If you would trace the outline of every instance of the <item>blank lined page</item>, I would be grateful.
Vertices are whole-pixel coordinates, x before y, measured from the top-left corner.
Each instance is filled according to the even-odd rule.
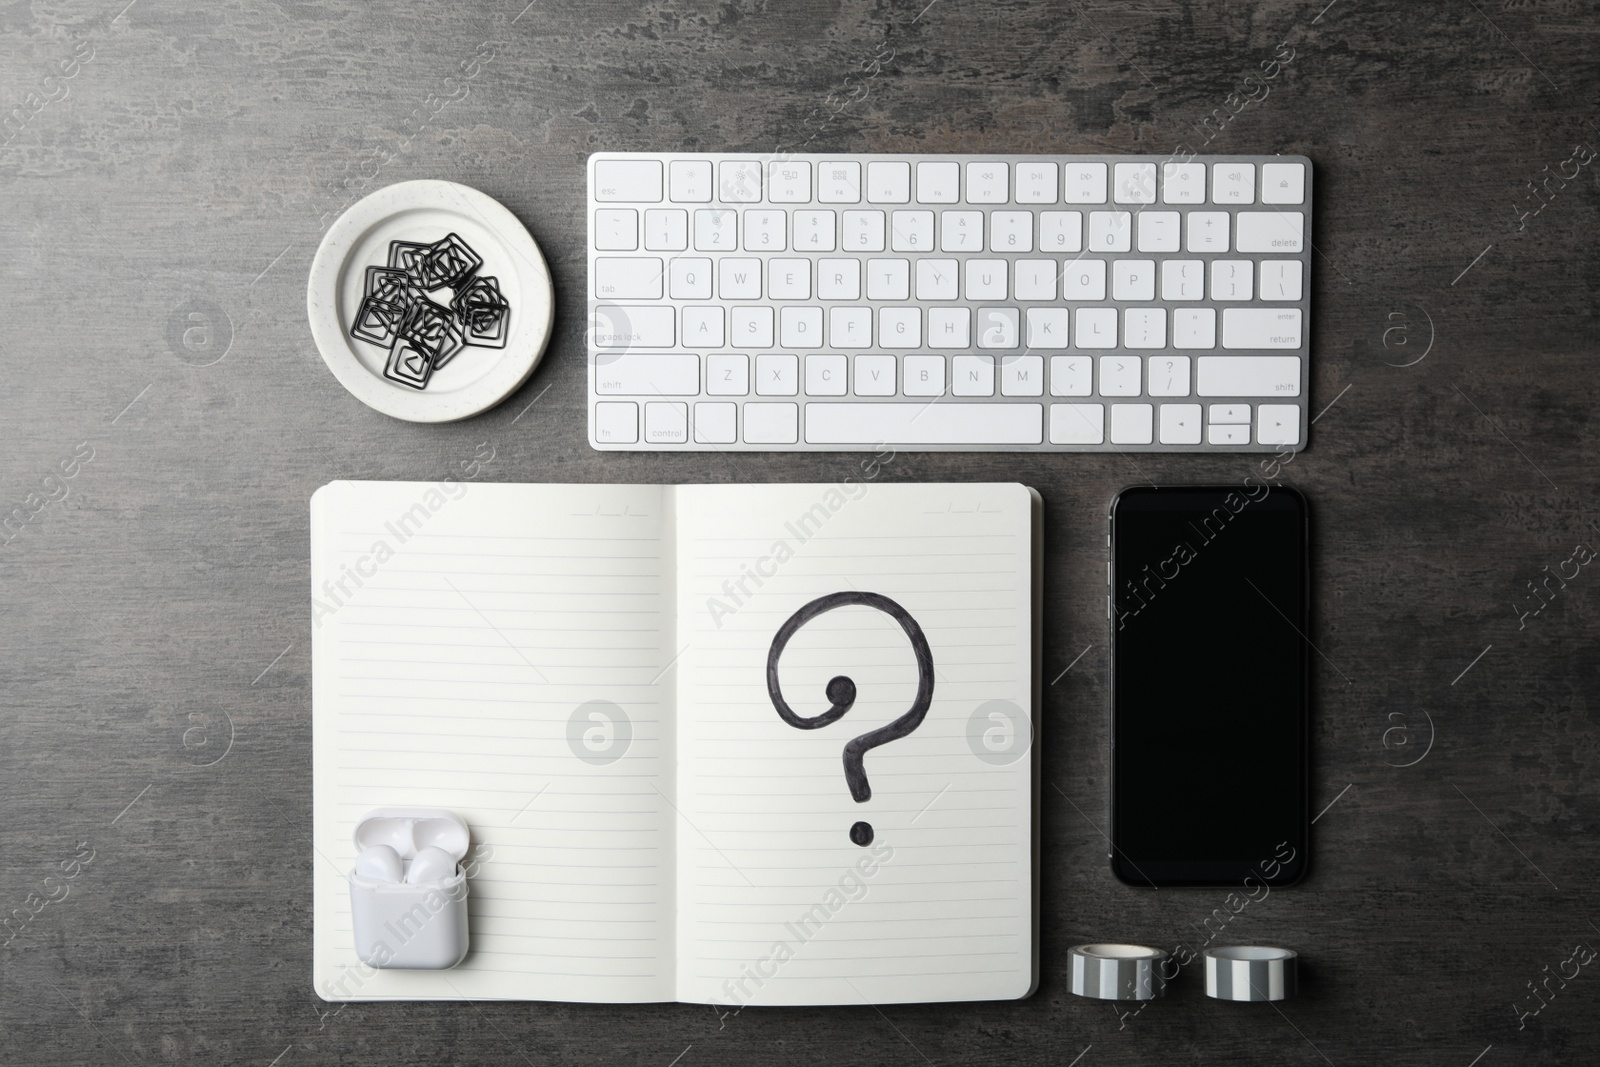
[[[670,490],[659,487],[567,486],[335,482],[313,496],[311,529],[314,632],[315,988],[326,999],[534,999],[596,1001],[672,1000],[674,975],[671,657],[673,540]],[[352,830],[365,811],[391,806],[448,808],[467,819],[476,851],[469,881],[471,953],[453,971],[374,970],[361,964],[354,952],[346,875],[355,858]]]
[[[1032,794],[1026,723],[1032,707],[1032,494],[1019,485],[881,485],[856,483],[840,486],[697,486],[678,489],[679,669],[678,999],[727,1005],[844,1004],[1016,998],[1030,992],[1033,971]],[[780,693],[801,719],[830,710],[830,681],[848,676],[857,691],[853,708],[831,725],[802,730],[780,719],[766,681],[767,653],[784,622],[815,598],[842,591],[877,592],[906,609],[927,638],[934,670],[933,700],[919,728],[864,755],[870,800],[854,801],[844,773],[843,751],[848,741],[894,721],[912,709],[918,688],[917,663],[907,631],[892,616],[872,605],[849,605],[818,614],[796,630],[779,660]],[[860,847],[848,835],[856,821],[873,826],[873,844]]]

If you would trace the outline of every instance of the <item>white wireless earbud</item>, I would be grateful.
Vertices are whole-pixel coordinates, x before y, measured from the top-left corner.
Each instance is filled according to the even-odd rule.
[[[365,878],[381,882],[398,883],[402,881],[402,863],[399,854],[392,846],[385,844],[376,844],[366,848],[358,855],[355,865],[355,873]]]
[[[456,861],[448,852],[436,846],[427,846],[418,851],[406,870],[405,881],[410,884],[438,883],[446,880],[455,874]]]

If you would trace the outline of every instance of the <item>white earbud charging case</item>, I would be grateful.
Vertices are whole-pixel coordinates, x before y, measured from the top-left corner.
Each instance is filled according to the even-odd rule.
[[[422,847],[437,846],[457,860],[454,873],[443,881],[423,884],[389,883],[361,876],[352,868],[349,874],[352,922],[356,950],[363,963],[376,968],[440,969],[453,967],[465,957],[469,946],[467,880],[460,866],[470,847],[470,830],[458,815],[443,809],[417,808],[386,808],[369,811],[357,824],[353,838],[358,852],[374,845],[388,844],[409,862]]]

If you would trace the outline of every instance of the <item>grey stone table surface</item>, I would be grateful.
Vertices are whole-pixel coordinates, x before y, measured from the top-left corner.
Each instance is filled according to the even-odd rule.
[[[1599,548],[1596,361],[1600,12],[1592,0],[1250,2],[855,0],[396,4],[21,0],[0,5],[0,514],[0,913],[0,1060],[9,1063],[712,1063],[1389,1064],[1574,1064],[1600,1061],[1600,966],[1568,963],[1599,942],[1596,625],[1600,575],[1577,547]],[[596,454],[585,443],[583,332],[585,156],[599,149],[1169,152],[1181,144],[1214,152],[1305,152],[1317,165],[1310,447],[1282,471],[1314,504],[1314,871],[1306,883],[1236,912],[1214,891],[1135,891],[1107,871],[1103,511],[1123,484],[1240,480],[1252,461],[1238,457],[901,454],[886,478],[1022,480],[1041,490],[1047,506],[1042,731],[1042,985],[1024,1002],[748,1011],[722,1020],[710,1007],[499,1004],[324,1005],[311,990],[309,494],[333,478],[436,479],[490,455],[478,477],[509,481],[832,481],[848,456]],[[372,188],[425,176],[482,188],[524,220],[550,260],[559,299],[554,341],[536,375],[502,407],[454,426],[406,425],[365,409],[336,384],[310,343],[303,290],[312,255],[330,220]],[[1296,945],[1306,957],[1303,995],[1278,1007],[1210,1003],[1191,969],[1166,1000],[1132,1016],[1067,992],[1066,947],[1093,938],[1194,941],[1226,919],[1226,939]]]

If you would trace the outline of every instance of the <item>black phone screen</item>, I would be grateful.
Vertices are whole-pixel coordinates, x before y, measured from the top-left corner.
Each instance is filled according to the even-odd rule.
[[[1296,491],[1256,481],[1241,487],[1133,488],[1120,493],[1113,507],[1111,527],[1112,761],[1112,866],[1118,877],[1132,885],[1228,885],[1251,877],[1276,886],[1299,880],[1307,863],[1307,513],[1304,498]]]

